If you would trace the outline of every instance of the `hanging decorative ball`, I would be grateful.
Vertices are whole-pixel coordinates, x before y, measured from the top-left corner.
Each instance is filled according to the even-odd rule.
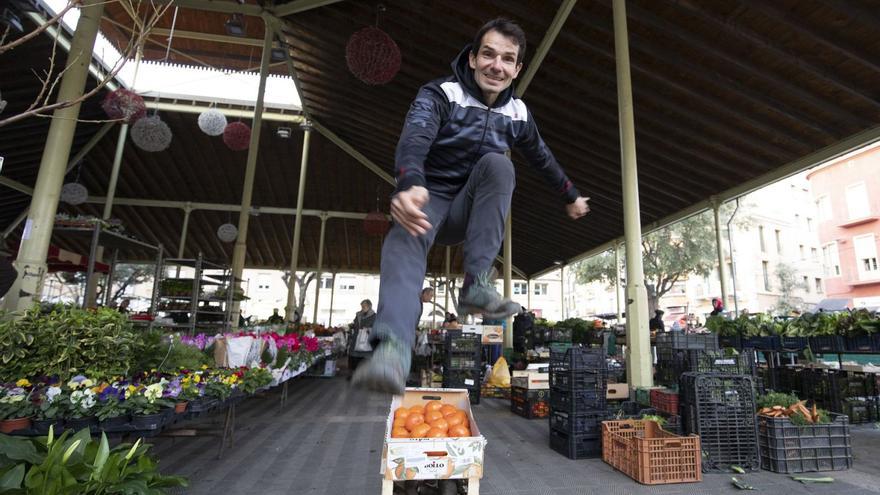
[[[146,115],[146,107],[143,98],[136,93],[123,88],[120,88],[107,94],[101,104],[102,107],[110,118],[116,120],[121,120],[126,123],[134,122],[140,119]]]
[[[384,236],[390,228],[390,222],[387,220],[386,215],[379,211],[374,211],[367,214],[363,221],[364,230],[368,235],[377,236]]]
[[[248,149],[250,143],[251,129],[245,124],[241,122],[234,122],[227,125],[223,132],[223,141],[229,148],[236,151],[240,151]]]
[[[375,85],[384,84],[390,82],[399,70],[401,63],[401,54],[399,48],[393,39],[386,33],[377,27],[369,26],[352,34],[347,43],[346,50],[346,59],[349,70],[360,80],[366,84]]]
[[[237,239],[238,230],[236,226],[230,223],[225,223],[220,226],[217,231],[217,235],[220,240],[224,242],[232,242]]]
[[[210,136],[218,136],[224,133],[227,123],[226,115],[217,110],[212,108],[200,114],[198,118],[198,124],[201,130],[206,134]]]
[[[82,185],[73,181],[73,183],[68,183],[63,185],[61,190],[60,199],[61,201],[74,206],[84,203],[88,197],[88,190]]]
[[[153,152],[163,151],[169,146],[172,139],[172,134],[170,128],[161,119],[158,115],[138,119],[131,128],[131,136],[134,143],[144,151]]]

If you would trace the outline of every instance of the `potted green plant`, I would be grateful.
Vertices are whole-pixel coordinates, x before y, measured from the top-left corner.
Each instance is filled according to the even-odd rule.
[[[64,430],[64,420],[68,414],[70,408],[69,395],[69,391],[65,391],[60,385],[51,385],[39,391],[37,401],[34,418],[32,426],[35,432],[42,435],[47,434],[50,427],[53,427],[55,432],[60,433]]]
[[[117,382],[111,385],[103,384],[101,390],[98,394],[98,400],[94,410],[99,423],[99,428],[103,431],[112,431],[124,427],[129,421],[129,417],[128,410],[125,403],[125,387]]]
[[[157,430],[165,423],[165,417],[164,408],[173,406],[173,403],[162,397],[164,386],[162,383],[156,383],[149,385],[136,387],[136,391],[129,393],[125,401],[126,408],[131,414],[131,426],[137,430]]]
[[[23,388],[19,387],[9,389],[5,389],[0,390],[0,428],[0,432],[7,434],[16,431],[30,428],[32,419],[35,409],[31,399],[31,393]]]
[[[78,431],[81,429],[88,428],[93,432],[97,432],[98,420],[95,415],[96,395],[91,387],[95,385],[92,380],[80,376],[75,378],[67,384],[71,391],[69,397],[69,401],[70,405],[66,422],[67,429]]]
[[[272,380],[271,372],[264,368],[260,367],[255,367],[245,370],[242,374],[239,387],[241,391],[248,395],[253,394],[257,391],[269,385]]]

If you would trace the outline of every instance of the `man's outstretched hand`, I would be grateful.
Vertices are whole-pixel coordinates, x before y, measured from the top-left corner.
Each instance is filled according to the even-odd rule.
[[[429,202],[429,194],[426,188],[419,186],[413,186],[408,189],[400,192],[393,196],[391,200],[391,214],[394,220],[402,225],[411,235],[416,236],[424,234],[432,227],[428,220],[427,215],[421,210]]]
[[[578,197],[575,201],[571,203],[566,205],[566,211],[569,217],[574,220],[578,219],[586,215],[590,210],[588,203],[590,198],[586,197]]]

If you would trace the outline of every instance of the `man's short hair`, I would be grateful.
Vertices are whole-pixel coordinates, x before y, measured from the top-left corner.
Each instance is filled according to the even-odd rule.
[[[360,304],[363,305],[365,305],[364,304],[369,306],[372,307],[372,303],[370,299],[363,299]]]
[[[485,34],[492,30],[496,31],[506,37],[513,39],[518,46],[517,65],[523,62],[526,49],[526,37],[524,32],[520,26],[514,22],[508,19],[500,17],[489,21],[482,26],[475,35],[471,50],[472,53],[476,55],[481,47],[482,40]]]

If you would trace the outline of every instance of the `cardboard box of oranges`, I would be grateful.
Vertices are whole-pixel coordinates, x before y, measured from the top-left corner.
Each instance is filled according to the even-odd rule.
[[[480,433],[472,415],[467,389],[407,388],[403,396],[394,396],[387,420],[382,456],[381,472],[385,480],[411,480],[481,478],[483,473],[483,462],[486,440]]]

